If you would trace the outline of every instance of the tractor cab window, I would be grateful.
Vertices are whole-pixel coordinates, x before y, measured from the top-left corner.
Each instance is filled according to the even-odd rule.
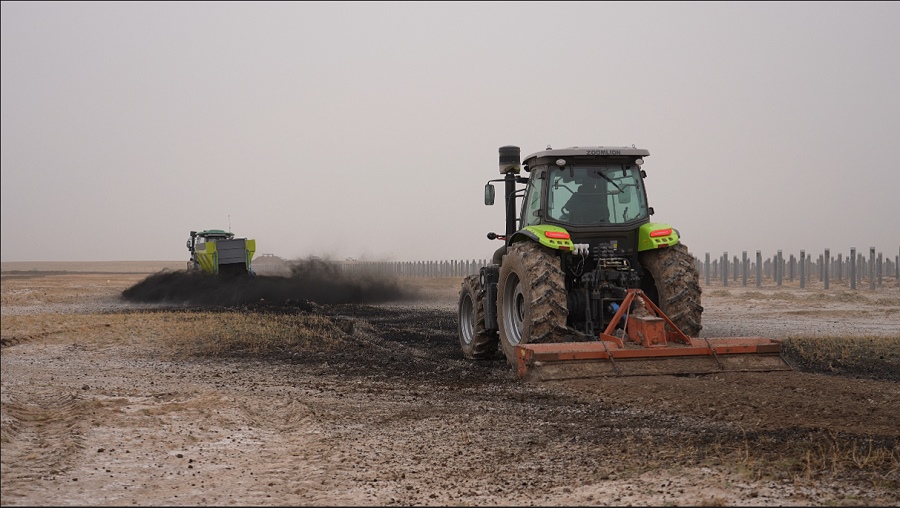
[[[554,167],[550,169],[547,218],[572,225],[621,224],[648,217],[643,187],[638,166],[626,165],[596,165],[594,166],[576,166]]]
[[[521,227],[539,224],[540,222],[539,212],[541,205],[541,196],[543,177],[545,170],[535,170],[529,181],[522,207]]]

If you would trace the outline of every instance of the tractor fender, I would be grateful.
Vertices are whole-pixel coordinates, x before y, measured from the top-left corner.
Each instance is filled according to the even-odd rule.
[[[509,245],[522,241],[533,241],[548,248],[557,250],[570,251],[574,248],[569,233],[562,227],[551,225],[532,225],[524,228],[514,233],[508,241]]]
[[[680,236],[678,230],[668,224],[662,223],[646,223],[639,228],[638,241],[638,251],[640,252],[673,246],[680,243]]]

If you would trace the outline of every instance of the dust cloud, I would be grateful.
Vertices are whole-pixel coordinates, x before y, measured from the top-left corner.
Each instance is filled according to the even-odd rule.
[[[308,301],[320,304],[350,304],[379,303],[414,299],[417,295],[413,288],[404,287],[397,278],[367,272],[355,273],[344,271],[342,267],[330,261],[317,258],[310,258],[292,263],[289,276],[227,276],[185,271],[162,271],[152,275],[123,291],[122,296],[128,301],[150,303],[181,303],[205,306],[225,306],[264,303],[273,304]]]

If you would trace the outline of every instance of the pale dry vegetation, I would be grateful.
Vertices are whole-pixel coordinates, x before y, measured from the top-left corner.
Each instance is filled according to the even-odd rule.
[[[799,336],[789,338],[782,341],[785,356],[798,367],[806,371],[848,375],[856,375],[900,381],[900,340],[895,337],[839,337]]]
[[[166,313],[159,317],[168,322],[164,344],[179,356],[220,357],[229,356],[252,357],[266,357],[279,354],[285,357],[306,351],[311,351],[327,353],[342,346],[340,339],[341,333],[332,319],[316,314],[262,314],[228,311],[216,312]]]

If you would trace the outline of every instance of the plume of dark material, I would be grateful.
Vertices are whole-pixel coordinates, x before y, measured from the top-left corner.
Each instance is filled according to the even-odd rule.
[[[179,303],[204,306],[228,306],[259,303],[278,304],[293,302],[311,301],[320,304],[360,304],[407,300],[415,297],[414,291],[403,287],[398,278],[380,275],[369,272],[350,272],[333,262],[317,258],[310,258],[292,263],[290,276],[249,275],[233,276],[213,275],[199,272],[177,271],[162,271],[151,275],[122,292],[122,296],[129,301],[149,303]]]

